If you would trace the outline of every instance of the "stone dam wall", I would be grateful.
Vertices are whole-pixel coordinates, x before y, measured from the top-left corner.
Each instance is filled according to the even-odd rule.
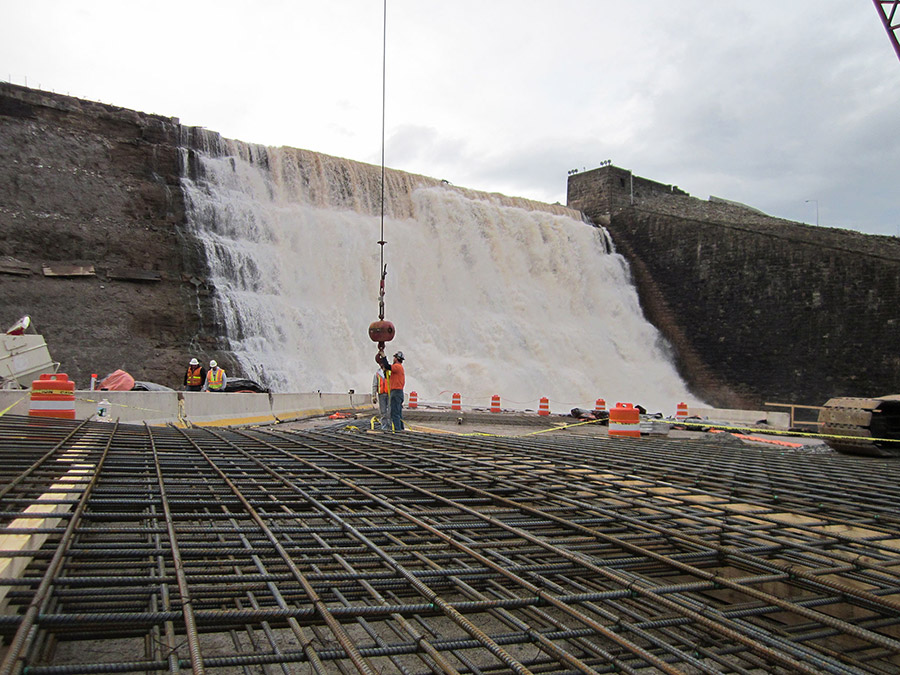
[[[900,239],[845,230],[810,226],[767,216],[753,209],[720,200],[696,200],[677,188],[634,177],[632,194],[629,170],[608,166],[569,177],[567,204],[608,227],[619,252],[629,260],[645,313],[675,347],[680,371],[698,396],[722,406],[755,408],[767,401],[820,405],[833,396],[877,396],[900,393]]]
[[[217,358],[228,370],[231,364],[215,326],[205,260],[186,230],[180,172],[190,167],[191,130],[170,119],[0,82],[0,323],[1,330],[28,313],[67,373],[83,388],[93,372],[104,374],[123,367],[137,378],[179,388],[187,353]],[[872,396],[900,392],[900,248],[897,239],[791,223],[731,204],[696,200],[677,188],[641,178],[622,168],[609,166],[569,177],[567,205],[608,226],[619,252],[627,257],[647,315],[673,345],[679,368],[696,394],[717,407],[759,407],[767,400],[818,405],[834,395]]]

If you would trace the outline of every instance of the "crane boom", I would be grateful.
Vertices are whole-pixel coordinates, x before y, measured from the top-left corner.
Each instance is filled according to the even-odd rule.
[[[892,42],[895,52],[900,60],[900,12],[897,11],[900,6],[900,0],[873,0],[883,24]]]

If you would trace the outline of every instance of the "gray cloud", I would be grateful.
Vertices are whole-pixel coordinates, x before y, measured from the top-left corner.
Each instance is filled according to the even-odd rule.
[[[549,201],[564,201],[567,170],[594,167],[607,158],[646,177],[677,185],[702,198],[712,194],[749,203],[774,215],[809,222],[816,217],[807,199],[818,199],[822,224],[896,235],[900,211],[893,198],[900,167],[896,121],[900,103],[900,68],[872,4],[842,0],[757,0],[752,3],[712,3],[707,0],[645,0],[639,4],[594,0],[388,0],[386,160],[391,167],[447,179],[459,185]],[[153,11],[111,0],[95,0],[88,10],[60,0],[35,0],[6,7],[7,36],[0,44],[0,56],[12,80],[149,112],[174,116],[246,141],[300,147],[363,161],[381,161],[381,3],[364,0],[275,2],[249,7],[235,0],[159,1]]]

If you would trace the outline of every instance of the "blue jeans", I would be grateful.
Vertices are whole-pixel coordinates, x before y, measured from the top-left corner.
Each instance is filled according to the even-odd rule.
[[[386,431],[391,431],[390,411],[389,402],[389,393],[380,393],[377,395],[378,399],[380,416],[380,429]]]
[[[403,390],[392,390],[390,393],[390,400],[391,422],[392,422],[394,431],[400,431],[404,430],[404,426],[402,418],[402,408],[404,400],[404,394]]]

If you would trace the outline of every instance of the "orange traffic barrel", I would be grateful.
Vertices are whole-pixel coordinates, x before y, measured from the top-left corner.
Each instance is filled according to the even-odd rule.
[[[538,409],[538,414],[542,416],[547,416],[550,414],[549,405],[549,399],[543,396],[540,400],[539,411]]]
[[[492,396],[491,407],[491,412],[495,413],[499,413],[501,411],[500,402],[500,396],[496,394]]]
[[[677,421],[681,422],[685,421],[688,416],[688,405],[683,402],[677,404],[676,415],[675,417]]]
[[[619,403],[609,411],[609,436],[614,437],[640,437],[640,415],[638,409],[634,407],[632,403]]]
[[[58,373],[56,374],[41,374],[38,380],[33,381],[31,390],[29,416],[75,420],[75,398],[74,393],[75,383],[69,380],[66,374]]]
[[[461,397],[459,393],[453,393],[452,398],[452,402],[451,409],[457,411],[461,411]]]
[[[594,412],[606,412],[606,403],[603,398],[599,398],[596,400]]]
[[[409,395],[408,408],[413,409],[417,409],[417,391],[411,391]]]

